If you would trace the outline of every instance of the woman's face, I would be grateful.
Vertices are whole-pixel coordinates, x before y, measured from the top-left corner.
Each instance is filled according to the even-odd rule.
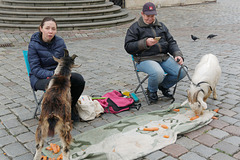
[[[44,22],[44,24],[42,28],[40,25],[40,30],[42,33],[42,40],[45,42],[51,42],[51,41],[56,34],[57,32],[57,27],[55,22],[53,21],[48,21]]]
[[[154,22],[155,20],[155,15],[147,15],[142,12],[141,11],[142,18],[143,16],[143,20],[146,24],[150,24]]]

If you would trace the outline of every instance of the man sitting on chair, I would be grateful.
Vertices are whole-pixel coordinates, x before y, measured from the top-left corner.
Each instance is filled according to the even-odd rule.
[[[182,69],[178,79],[178,73],[180,68],[183,63],[183,56],[177,44],[177,43],[169,32],[167,27],[163,23],[158,21],[155,16],[157,15],[156,8],[154,4],[149,2],[144,5],[141,14],[142,15],[138,20],[138,21],[131,25],[126,34],[125,41],[125,49],[128,53],[133,55],[138,70],[146,73],[149,75],[147,92],[150,102],[155,102],[158,100],[157,89],[161,90],[163,95],[166,97],[172,98],[172,94],[170,94],[169,88],[176,84],[179,81],[187,75]]]

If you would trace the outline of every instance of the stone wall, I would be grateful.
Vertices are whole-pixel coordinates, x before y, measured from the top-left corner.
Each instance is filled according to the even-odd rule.
[[[218,0],[125,0],[125,7],[131,9],[137,9],[142,8],[142,7],[145,3],[150,1],[151,2],[155,4],[157,8],[164,7],[173,6],[186,5],[197,4],[209,2],[215,2]]]

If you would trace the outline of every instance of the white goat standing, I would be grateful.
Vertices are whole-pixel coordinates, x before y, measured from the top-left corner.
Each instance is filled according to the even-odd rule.
[[[191,108],[194,112],[197,115],[201,115],[203,114],[203,110],[208,108],[207,107],[206,101],[213,91],[213,98],[217,100],[216,87],[216,86],[221,75],[221,69],[219,63],[219,62],[216,56],[212,54],[206,54],[201,58],[200,62],[196,66],[194,74],[192,78],[192,82],[190,86],[190,88],[187,92],[188,96],[188,100],[187,100],[181,104],[184,105],[188,102]]]

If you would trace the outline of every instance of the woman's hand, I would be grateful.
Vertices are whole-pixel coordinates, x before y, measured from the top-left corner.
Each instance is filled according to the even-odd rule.
[[[147,38],[146,42],[147,46],[152,46],[156,44],[157,42],[158,44],[158,40],[156,40],[153,38]]]
[[[178,56],[177,56],[174,58],[177,63],[181,65],[183,64],[183,60],[182,57]]]

